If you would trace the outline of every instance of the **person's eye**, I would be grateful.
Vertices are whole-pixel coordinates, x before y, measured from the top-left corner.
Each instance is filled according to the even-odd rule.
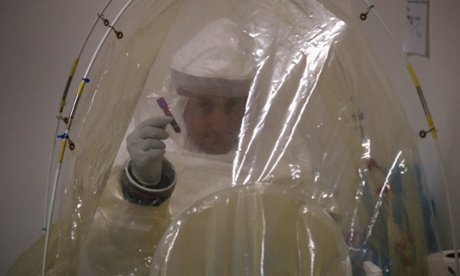
[[[228,100],[225,104],[225,109],[227,113],[230,113],[236,110],[239,105],[239,101],[235,100]]]
[[[212,108],[212,103],[210,101],[206,100],[199,100],[198,102],[198,106],[201,110],[206,111],[210,111]]]

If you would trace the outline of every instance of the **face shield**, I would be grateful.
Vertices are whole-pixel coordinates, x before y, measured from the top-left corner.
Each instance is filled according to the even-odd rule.
[[[175,108],[185,131],[181,135],[183,139],[175,140],[188,150],[213,154],[227,154],[236,144],[245,108],[246,100],[249,94],[252,80],[255,70],[252,54],[253,48],[253,42],[251,37],[235,23],[228,19],[224,18],[210,23],[194,37],[189,41],[172,57],[169,93],[183,98],[183,104]]]

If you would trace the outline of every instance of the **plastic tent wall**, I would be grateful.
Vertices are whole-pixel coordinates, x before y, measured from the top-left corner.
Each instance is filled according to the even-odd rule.
[[[427,255],[438,250],[435,226],[414,138],[399,104],[393,101],[393,89],[380,69],[368,44],[340,12],[331,5],[312,1],[173,1],[159,0],[134,2],[115,25],[124,32],[123,40],[109,35],[91,69],[88,84],[80,103],[71,134],[76,147],[65,161],[72,170],[64,182],[65,192],[59,218],[51,230],[52,238],[48,262],[49,274],[77,273],[85,263],[88,235],[95,214],[105,207],[101,197],[110,177],[116,182],[114,163],[117,156],[126,158],[122,144],[130,122],[161,114],[161,110],[153,106],[156,96],[166,96],[180,124],[184,122],[180,115],[181,98],[169,90],[169,60],[176,51],[208,23],[226,17],[240,25],[255,41],[253,52],[257,65],[257,72],[253,79],[237,147],[234,154],[221,159],[191,152],[181,146],[181,136],[171,133],[167,156],[173,164],[182,160],[191,161],[178,167],[178,187],[165,212],[175,218],[188,205],[211,193],[228,188],[254,184],[277,185],[301,196],[305,202],[318,206],[333,218],[346,243],[354,274],[364,274],[363,262],[373,262],[392,275],[428,275]],[[220,184],[202,190],[179,204],[181,197],[190,195],[180,182],[181,172],[196,178]],[[40,259],[30,255],[33,250],[40,252],[43,240],[18,260],[18,264]],[[196,170],[205,167],[208,177]],[[156,244],[138,243],[153,249]],[[126,210],[140,207],[128,205]],[[165,231],[167,223],[160,230]]]

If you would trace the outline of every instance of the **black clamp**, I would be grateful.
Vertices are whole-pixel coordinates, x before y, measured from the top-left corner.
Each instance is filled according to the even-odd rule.
[[[115,33],[117,38],[119,39],[123,38],[123,32],[119,31],[117,31],[111,24],[110,26],[110,22],[109,20],[105,18],[103,14],[99,14],[98,12],[98,17],[102,20],[105,26],[111,28],[114,32]]]
[[[363,13],[360,14],[360,19],[363,21],[365,21],[367,18],[368,13],[370,12],[373,7],[374,9],[374,5],[370,5],[372,6],[369,6],[367,11]]]
[[[436,130],[436,128],[431,128],[431,129],[424,131],[426,130],[421,130],[419,133],[419,134],[421,138],[425,138],[427,135],[427,134]]]

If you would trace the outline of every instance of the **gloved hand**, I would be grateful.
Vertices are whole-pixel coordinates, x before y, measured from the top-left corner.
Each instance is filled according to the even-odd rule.
[[[160,181],[162,169],[162,160],[165,153],[166,146],[162,140],[166,139],[170,136],[165,130],[166,125],[172,122],[173,118],[168,116],[152,117],[144,121],[131,133],[127,136],[127,149],[131,159],[131,165],[133,176],[143,184],[148,185],[155,185]]]

